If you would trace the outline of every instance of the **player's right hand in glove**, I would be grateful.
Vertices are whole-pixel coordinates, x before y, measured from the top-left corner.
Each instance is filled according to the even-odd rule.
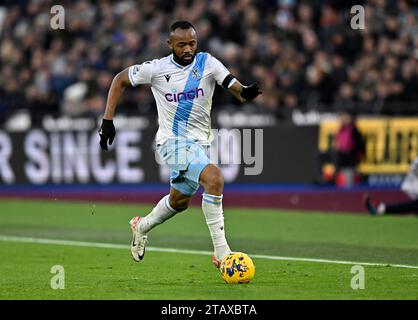
[[[100,141],[100,145],[103,150],[108,150],[108,146],[107,143],[109,140],[109,145],[111,145],[112,144],[116,134],[115,128],[112,120],[103,119],[102,124],[99,130]]]
[[[258,84],[255,83],[248,86],[243,86],[241,93],[241,97],[245,99],[246,101],[250,101],[257,97],[260,94],[262,94],[258,85]]]

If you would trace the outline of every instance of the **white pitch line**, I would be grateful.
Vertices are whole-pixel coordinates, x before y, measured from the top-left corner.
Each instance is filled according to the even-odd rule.
[[[89,242],[68,240],[50,239],[28,237],[8,236],[0,235],[0,241],[7,242],[35,243],[40,244],[49,244],[56,245],[73,246],[97,248],[120,249],[129,250],[129,245],[106,243]],[[418,269],[418,266],[412,265],[381,263],[361,262],[334,260],[309,258],[291,257],[264,255],[254,254],[249,254],[252,258],[263,259],[287,261],[312,262],[315,263],[341,264],[350,265],[359,265],[376,266],[400,268]],[[147,247],[147,251],[188,254],[205,255],[212,255],[214,252],[197,250],[179,249],[171,248]]]

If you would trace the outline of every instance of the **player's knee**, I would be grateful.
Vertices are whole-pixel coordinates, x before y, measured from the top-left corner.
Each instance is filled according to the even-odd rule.
[[[204,183],[205,192],[211,194],[222,194],[223,192],[224,183],[224,179],[222,174],[220,170],[213,170],[206,178],[205,185]]]

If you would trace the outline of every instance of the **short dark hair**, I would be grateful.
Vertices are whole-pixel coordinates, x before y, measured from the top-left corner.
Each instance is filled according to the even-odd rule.
[[[187,29],[192,28],[195,30],[195,28],[189,21],[181,20],[173,23],[170,27],[170,32],[174,32],[177,28],[183,29]]]

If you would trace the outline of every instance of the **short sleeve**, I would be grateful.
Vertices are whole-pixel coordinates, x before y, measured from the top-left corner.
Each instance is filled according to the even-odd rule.
[[[153,64],[150,60],[141,64],[134,65],[129,68],[129,79],[131,83],[131,85],[135,87],[136,86],[140,84],[151,84],[152,74],[153,68]]]
[[[215,57],[211,56],[211,70],[215,80],[218,84],[222,86],[222,84],[225,79],[230,73],[228,69],[217,59]]]

